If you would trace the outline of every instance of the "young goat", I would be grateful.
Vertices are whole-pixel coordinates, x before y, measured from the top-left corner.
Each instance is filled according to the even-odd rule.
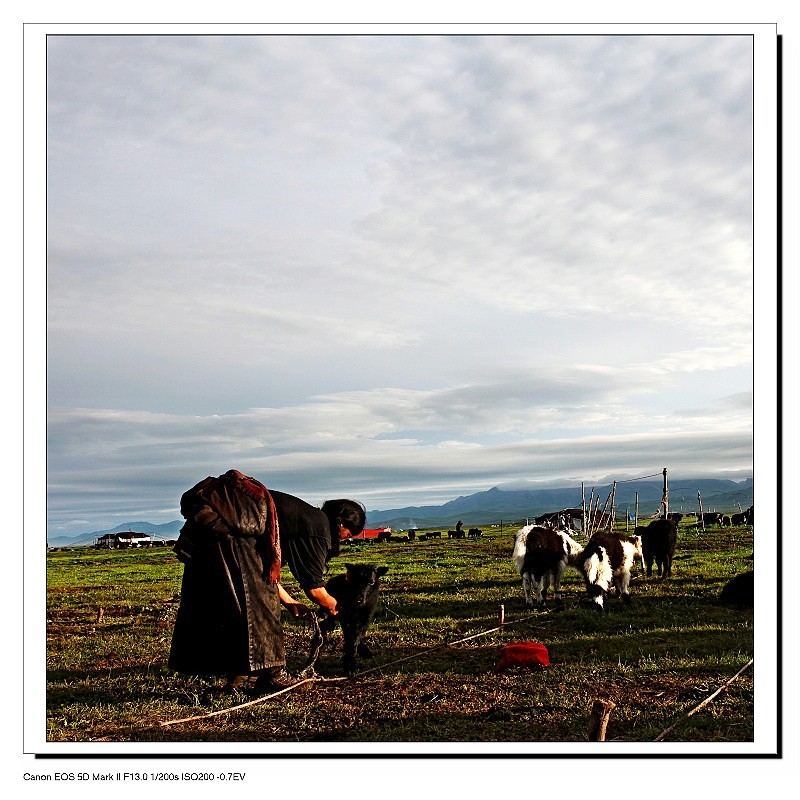
[[[341,626],[344,640],[342,665],[346,673],[350,675],[355,674],[357,657],[367,658],[371,657],[371,653],[365,641],[367,629],[371,621],[377,606],[379,590],[379,580],[387,571],[389,567],[367,564],[346,564],[346,573],[335,576],[328,581],[325,588],[337,601],[337,615],[324,614],[319,621],[319,633],[315,635],[306,669],[313,668],[320,654],[327,644],[328,636],[335,628],[337,620]]]

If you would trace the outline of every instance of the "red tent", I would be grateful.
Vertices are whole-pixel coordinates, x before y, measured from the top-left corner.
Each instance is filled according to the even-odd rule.
[[[357,536],[347,537],[351,540],[355,540],[378,539],[382,535],[387,536],[392,533],[392,529],[389,526],[384,528],[372,529],[364,529]]]

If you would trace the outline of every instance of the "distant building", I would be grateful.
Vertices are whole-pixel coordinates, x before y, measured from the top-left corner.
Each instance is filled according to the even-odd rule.
[[[155,544],[153,537],[147,534],[128,531],[128,532],[111,533],[103,535],[96,540],[94,546],[98,549],[120,549],[136,547],[149,547]]]

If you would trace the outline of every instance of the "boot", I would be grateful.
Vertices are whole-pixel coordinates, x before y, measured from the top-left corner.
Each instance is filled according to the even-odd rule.
[[[252,687],[256,680],[256,675],[229,675],[226,682],[222,688],[222,693],[233,693],[239,691],[246,692]]]
[[[304,680],[299,677],[291,674],[282,666],[278,666],[263,670],[248,688],[249,693],[260,695],[271,694],[292,687]]]

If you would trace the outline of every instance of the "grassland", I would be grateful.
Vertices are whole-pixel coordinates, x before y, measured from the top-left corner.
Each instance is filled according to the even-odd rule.
[[[352,546],[332,566],[332,574],[343,570],[346,561],[389,565],[370,639],[375,655],[356,679],[313,683],[308,691],[297,691],[221,715],[165,727],[157,723],[219,712],[247,700],[219,694],[217,678],[174,675],[166,666],[182,568],[168,548],[120,551],[85,549],[50,552],[47,557],[47,740],[54,742],[577,742],[586,741],[589,711],[595,698],[616,703],[608,729],[608,741],[649,742],[677,721],[666,742],[750,742],[754,735],[754,670],[748,670],[700,713],[682,717],[753,658],[753,612],[721,606],[717,598],[725,581],[752,566],[752,528],[729,528],[701,533],[683,523],[671,580],[637,576],[632,585],[633,607],[626,608],[614,598],[606,615],[578,606],[584,589],[576,572],[567,570],[564,602],[543,612],[528,611],[511,559],[514,529],[484,528],[484,536],[475,540],[434,540]],[[546,644],[552,664],[548,670],[496,672],[500,646],[527,639]],[[312,632],[292,618],[285,623],[289,668],[301,668]],[[336,647],[318,665],[322,676],[341,677]],[[504,604],[506,625],[497,630],[499,605]],[[287,571],[283,576],[290,591],[298,591]]]

